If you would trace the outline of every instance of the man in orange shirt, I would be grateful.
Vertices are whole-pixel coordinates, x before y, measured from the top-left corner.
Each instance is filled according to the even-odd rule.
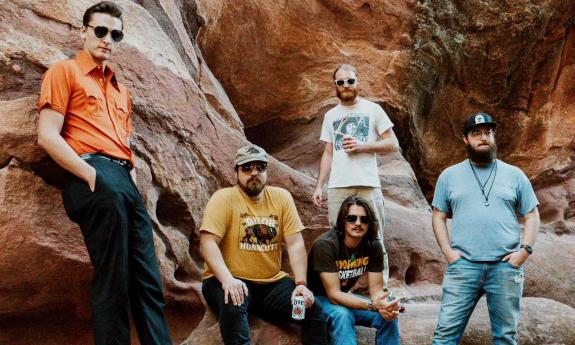
[[[122,10],[113,3],[104,0],[85,11],[81,33],[85,45],[75,59],[61,61],[50,68],[43,77],[39,105],[40,112],[38,142],[56,162],[70,173],[69,179],[62,191],[64,205],[70,219],[79,224],[94,268],[91,296],[95,345],[130,344],[130,338],[128,305],[131,309],[141,344],[172,344],[164,314],[165,307],[160,276],[153,241],[151,221],[130,172],[134,166],[134,159],[128,141],[131,130],[131,102],[127,89],[119,83],[107,63],[123,35]]]

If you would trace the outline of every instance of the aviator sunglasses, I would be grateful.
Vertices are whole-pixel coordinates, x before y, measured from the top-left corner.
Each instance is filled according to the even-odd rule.
[[[103,26],[97,26],[87,25],[85,26],[90,27],[94,29],[95,36],[98,38],[102,38],[106,36],[110,30],[107,27]],[[115,30],[111,30],[111,36],[112,40],[116,42],[120,42],[123,38],[123,33],[121,30],[117,30],[113,29]]]
[[[342,86],[347,82],[348,85],[354,85],[356,81],[356,79],[354,78],[350,78],[346,80],[336,80],[335,82],[337,86]]]
[[[267,164],[262,162],[257,162],[259,163],[247,163],[239,166],[240,170],[245,173],[249,173],[253,171],[254,167],[256,169],[258,173],[261,173],[267,170]]]
[[[349,223],[355,224],[358,218],[358,216],[356,215],[347,215],[345,218],[346,222]],[[368,224],[369,220],[369,217],[367,216],[359,216],[360,222],[363,224]]]

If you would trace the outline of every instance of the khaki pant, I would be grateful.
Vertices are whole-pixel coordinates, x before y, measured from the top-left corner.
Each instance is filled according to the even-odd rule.
[[[380,187],[345,187],[343,188],[329,188],[327,192],[328,215],[330,226],[335,227],[336,225],[338,212],[344,200],[350,196],[356,196],[361,197],[368,201],[377,218],[379,226],[379,230],[378,232],[384,253],[384,269],[383,274],[384,286],[387,287],[389,276],[389,270],[388,257],[384,242],[385,213],[384,210],[384,199]]]

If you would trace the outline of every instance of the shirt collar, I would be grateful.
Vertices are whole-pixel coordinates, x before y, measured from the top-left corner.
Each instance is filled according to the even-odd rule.
[[[83,75],[87,75],[92,71],[99,66],[93,59],[89,54],[82,50],[76,55],[76,60],[80,68],[80,70]],[[108,71],[107,73],[111,73],[111,78],[110,80],[115,87],[118,88],[117,81],[115,75],[110,66],[105,66]]]

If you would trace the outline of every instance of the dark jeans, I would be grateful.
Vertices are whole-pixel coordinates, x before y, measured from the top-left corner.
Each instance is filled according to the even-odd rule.
[[[150,219],[136,187],[132,180],[128,170],[116,163],[99,158],[92,158],[87,161],[97,172],[95,192],[91,192],[87,183],[72,175],[62,191],[62,195],[66,211],[71,220],[79,224],[94,270],[91,292],[91,300],[93,311],[94,340],[96,345],[130,344],[129,315],[130,307],[141,344],[172,344],[164,314],[165,308],[160,275],[155,252]]]
[[[219,318],[221,334],[226,345],[250,345],[250,332],[248,322],[248,312],[271,323],[279,324],[287,322],[297,323],[301,325],[301,336],[302,344],[307,345],[316,344],[327,345],[327,330],[321,307],[318,303],[314,303],[311,307],[306,309],[304,320],[296,321],[291,318],[292,308],[291,295],[296,286],[293,279],[286,277],[274,283],[258,284],[245,280],[249,293],[241,306],[235,306],[229,298],[228,304],[224,304],[224,296],[221,284],[214,276],[203,281],[202,292],[209,306],[215,311]]]

